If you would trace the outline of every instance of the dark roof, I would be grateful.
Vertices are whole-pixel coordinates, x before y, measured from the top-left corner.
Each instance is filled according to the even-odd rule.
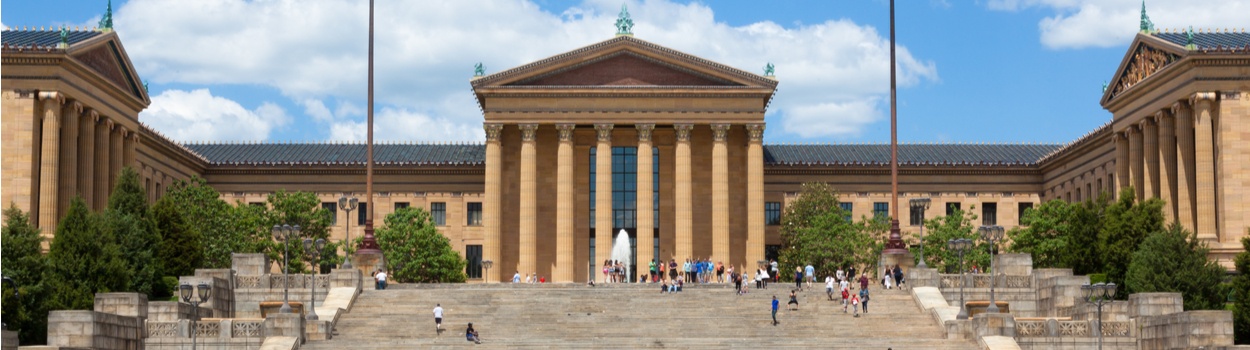
[[[366,145],[362,144],[256,143],[257,144],[184,144],[187,148],[207,159],[210,164],[217,165],[360,165],[366,162]],[[485,147],[480,144],[374,144],[374,158],[377,165],[484,165]]]
[[[1198,50],[1209,49],[1229,49],[1233,48],[1242,49],[1250,47],[1250,33],[1244,32],[1193,32],[1194,42]],[[1182,47],[1187,45],[1187,33],[1183,31],[1179,32],[1156,32],[1151,35]]]
[[[0,32],[0,38],[5,46],[14,47],[27,47],[31,46],[42,47],[54,47],[60,43],[60,34],[59,30],[16,30],[8,29]],[[79,42],[84,41],[103,34],[103,32],[95,30],[70,30],[67,37],[68,44],[72,45]]]
[[[899,164],[917,165],[1035,165],[1041,157],[1063,146],[1059,144],[899,144]],[[890,162],[890,144],[834,144],[832,145],[764,145],[765,164],[772,165],[884,165]]]

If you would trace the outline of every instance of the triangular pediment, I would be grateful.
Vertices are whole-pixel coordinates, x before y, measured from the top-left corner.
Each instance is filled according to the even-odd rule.
[[[1128,91],[1157,73],[1171,66],[1182,58],[1184,50],[1171,43],[1143,34],[1139,34],[1124,57],[1121,64],[1117,70],[1113,80],[1106,88],[1102,100],[1105,103]]]
[[[134,97],[142,101],[147,101],[147,94],[128,57],[118,40],[116,34],[110,34],[72,45],[67,52],[71,57]]]
[[[475,90],[516,87],[575,87],[582,88],[598,86],[611,87],[701,87],[754,88],[775,89],[778,81],[628,36],[619,36],[612,39],[497,73],[474,79],[471,84]]]

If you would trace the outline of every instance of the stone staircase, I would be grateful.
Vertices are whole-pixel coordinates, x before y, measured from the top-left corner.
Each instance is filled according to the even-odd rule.
[[[467,322],[472,322],[483,338],[483,346],[498,348],[720,348],[931,349],[977,349],[974,341],[948,340],[929,314],[923,313],[906,291],[875,289],[868,313],[858,318],[843,313],[840,302],[827,301],[823,288],[799,292],[800,309],[792,312],[786,308],[790,285],[780,284],[739,297],[727,285],[688,286],[683,293],[660,294],[658,285],[619,284],[594,287],[566,284],[526,285],[500,284],[476,285],[394,285],[386,291],[364,290],[349,313],[342,315],[332,340],[307,342],[306,349],[400,349],[472,346],[462,336]],[[440,302],[445,310],[443,333],[436,333],[431,309]],[[769,304],[774,293],[782,303],[777,326],[770,325]]]

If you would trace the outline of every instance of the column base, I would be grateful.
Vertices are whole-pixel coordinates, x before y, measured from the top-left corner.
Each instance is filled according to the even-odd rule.
[[[355,268],[362,272],[365,275],[372,276],[373,272],[385,268],[385,257],[379,252],[356,252],[351,259]]]

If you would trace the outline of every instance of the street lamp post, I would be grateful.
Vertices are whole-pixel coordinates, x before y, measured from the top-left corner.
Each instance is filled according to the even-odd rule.
[[[964,291],[966,280],[963,264],[964,260],[964,255],[971,246],[973,242],[969,239],[961,238],[948,240],[948,248],[957,252],[959,257],[960,280],[960,310],[957,316],[958,319],[968,319],[968,312],[966,305]]]
[[[1097,317],[1098,349],[1102,350],[1103,334],[1101,327],[1102,317],[1102,309],[1104,305],[1112,302],[1115,295],[1117,287],[1115,283],[1103,283],[1101,282],[1093,285],[1087,284],[1082,285],[1081,289],[1084,295],[1084,300],[1089,303],[1095,304],[1097,309]]]
[[[489,271],[489,270],[492,266],[494,262],[491,260],[483,260],[481,263],[484,268],[485,268],[486,272],[486,276],[490,276]],[[496,281],[488,281],[488,283],[491,282],[498,282]]]
[[[354,197],[350,199],[343,195],[338,201],[339,207],[345,211],[347,215],[345,232],[346,236],[344,247],[346,256],[345,260],[340,268],[347,269],[353,268],[351,261],[351,250],[350,227],[351,215],[350,213],[358,207],[358,199]]]
[[[289,240],[294,237],[297,237],[301,234],[299,225],[292,226],[283,224],[285,225],[274,225],[272,232],[275,238],[283,242],[284,250],[284,256],[283,274],[284,302],[278,311],[281,313],[292,313],[289,303]]]
[[[998,225],[992,225],[988,226],[980,226],[979,229],[982,239],[988,241],[990,245],[991,255],[991,259],[990,274],[991,278],[990,285],[990,303],[986,311],[988,313],[998,313],[999,309],[996,304],[995,299],[995,276],[996,272],[994,259],[996,252],[996,247],[995,242],[999,242],[1003,238],[1004,228]]]
[[[315,288],[317,284],[317,280],[316,276],[318,271],[318,264],[321,253],[325,246],[326,240],[319,238],[314,241],[310,238],[304,238],[303,243],[305,251],[311,257],[312,275],[311,281],[310,304],[306,319],[310,321],[317,321],[318,317],[315,311]]]
[[[909,201],[910,206],[912,211],[919,210],[921,216],[920,233],[920,238],[919,263],[917,267],[922,268],[928,268],[924,258],[924,240],[923,242],[924,219],[926,211],[931,207],[931,198],[916,198]]]
[[[192,349],[196,349],[196,342],[198,330],[197,324],[199,317],[198,308],[201,303],[207,302],[211,294],[211,286],[204,282],[201,282],[195,287],[185,282],[179,286],[180,295],[182,300],[193,305],[193,315],[191,319],[191,327]],[[193,298],[193,294],[197,294],[195,289],[198,289],[198,298]]]

